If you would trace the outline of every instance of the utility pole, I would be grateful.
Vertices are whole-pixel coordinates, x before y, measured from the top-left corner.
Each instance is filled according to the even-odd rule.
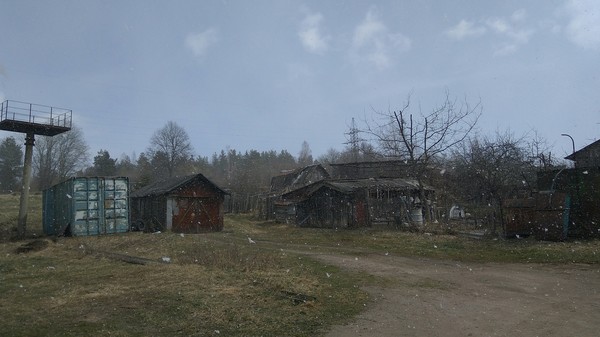
[[[17,235],[21,238],[25,236],[26,227],[27,219],[27,214],[29,194],[31,177],[32,163],[32,159],[34,142],[34,133],[28,132],[25,139],[25,156],[23,170],[22,187],[22,191],[20,197],[20,205],[18,218]]]

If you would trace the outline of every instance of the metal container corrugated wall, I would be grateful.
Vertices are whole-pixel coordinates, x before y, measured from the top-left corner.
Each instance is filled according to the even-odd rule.
[[[98,177],[80,177],[70,179],[47,189],[43,193],[43,224],[45,235],[63,235],[84,236],[127,232],[129,228],[130,209],[129,204],[129,182],[127,177],[110,178]]]

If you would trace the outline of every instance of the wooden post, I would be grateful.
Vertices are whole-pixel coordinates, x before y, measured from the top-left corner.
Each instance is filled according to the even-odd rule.
[[[25,140],[25,157],[23,169],[23,180],[22,189],[20,197],[20,207],[19,211],[18,220],[17,234],[19,238],[23,238],[25,236],[27,219],[28,201],[30,185],[32,165],[32,160],[34,141],[34,133],[27,133]]]

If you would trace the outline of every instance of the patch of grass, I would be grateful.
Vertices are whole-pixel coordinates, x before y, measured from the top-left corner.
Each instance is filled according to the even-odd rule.
[[[346,230],[303,228],[281,224],[267,224],[263,222],[258,226],[254,226],[252,221],[247,217],[237,215],[227,219],[241,225],[236,229],[240,237],[252,235],[253,240],[274,243],[290,247],[318,247],[322,249],[334,249],[338,252],[350,251],[354,254],[387,253],[399,255],[473,262],[530,263],[577,263],[596,264],[600,263],[600,240],[557,242],[547,242],[530,239],[484,239],[480,240],[451,235],[415,233],[391,230],[375,229],[362,229]]]
[[[123,235],[92,237],[62,238],[49,244],[45,249],[22,254],[14,253],[19,243],[0,243],[0,322],[4,334],[12,336],[114,335],[121,336],[214,336],[315,336],[332,324],[344,322],[361,310],[369,298],[360,288],[368,279],[359,274],[348,273],[305,257],[274,250],[265,250],[249,243],[242,244],[226,233],[216,233],[193,235],[128,233]],[[107,251],[152,259],[158,261],[165,257],[172,259],[170,264],[135,265],[99,257],[88,251]],[[290,293],[304,295],[311,300],[299,303],[285,294]]]
[[[16,230],[18,222],[18,218],[20,203],[20,194],[15,193],[13,194],[0,194],[0,242],[12,239],[16,234]],[[42,216],[42,197],[41,193],[38,192],[34,193],[30,193],[28,201],[28,208],[27,223],[26,228],[27,230],[26,237],[38,237],[43,235]]]

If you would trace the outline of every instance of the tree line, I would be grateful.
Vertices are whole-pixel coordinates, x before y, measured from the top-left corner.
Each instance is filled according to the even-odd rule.
[[[293,169],[319,163],[328,168],[328,164],[348,162],[386,160],[402,160],[411,167],[411,173],[422,188],[427,184],[436,188],[439,202],[444,204],[461,203],[500,211],[504,199],[534,188],[536,171],[557,168],[565,163],[552,157],[549,144],[534,131],[519,137],[509,130],[497,132],[493,135],[480,135],[475,127],[482,112],[480,101],[474,104],[454,99],[446,92],[440,104],[426,111],[414,109],[409,95],[401,109],[373,112],[372,116],[357,125],[353,119],[346,135],[348,140],[342,150],[331,148],[317,158],[313,158],[308,142],[304,141],[296,157],[284,149],[266,151],[225,149],[208,157],[196,155],[186,130],[171,120],[154,132],[145,151],[137,155],[115,157],[106,150],[99,150],[90,163],[89,152],[82,130],[76,126],[69,132],[52,137],[35,137],[32,189],[40,191],[75,175],[99,176],[128,176],[134,189],[167,177],[201,173],[223,188],[243,198],[259,195],[268,191],[271,177]],[[22,172],[23,142],[14,137],[6,137],[0,143],[0,191],[18,191]]]
[[[271,177],[285,171],[312,164],[314,160],[308,143],[304,142],[297,157],[284,150],[277,151],[273,150],[265,151],[249,150],[242,152],[232,149],[223,150],[208,157],[195,155],[188,135],[184,128],[171,120],[154,133],[146,150],[138,155],[121,154],[117,159],[106,150],[101,150],[90,160],[88,147],[81,129],[75,126],[68,132],[52,137],[37,136],[35,142],[33,160],[33,169],[32,190],[41,191],[73,176],[128,176],[134,189],[159,180],[170,177],[202,173],[221,187],[239,193],[256,194],[268,190]],[[0,192],[20,191],[23,160],[23,138],[10,136],[0,140]]]

